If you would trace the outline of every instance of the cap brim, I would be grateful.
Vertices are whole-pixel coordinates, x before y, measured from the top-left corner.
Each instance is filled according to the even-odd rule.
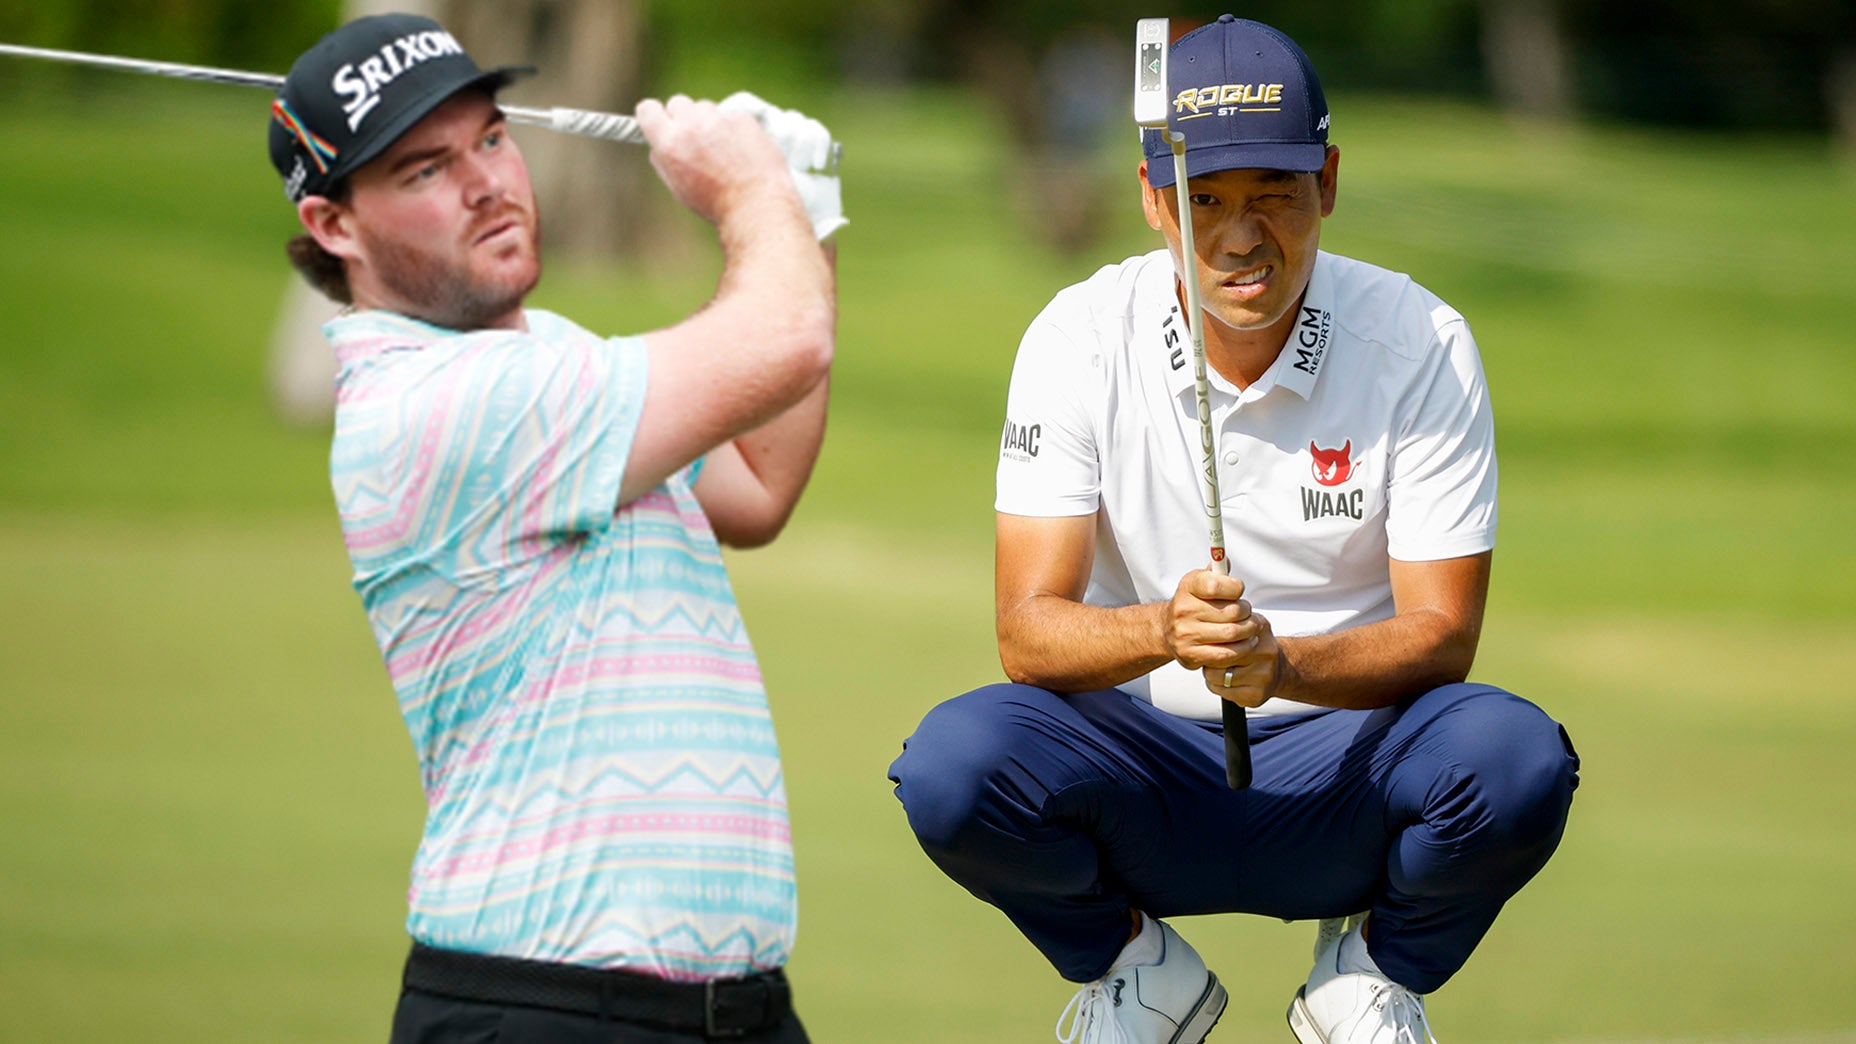
[[[1270,142],[1235,144],[1186,150],[1187,174],[1189,178],[1226,170],[1255,169],[1306,172],[1320,172],[1325,162],[1327,145],[1321,142],[1295,143]],[[1148,182],[1153,188],[1171,187],[1175,180],[1175,167],[1170,154],[1148,157]]]
[[[482,72],[459,82],[436,85],[395,114],[393,119],[380,125],[373,136],[360,146],[350,148],[331,169],[328,176],[331,181],[347,177],[377,157],[421,120],[455,94],[468,89],[485,89],[493,94],[521,77],[534,74],[537,70],[532,66],[505,66]]]

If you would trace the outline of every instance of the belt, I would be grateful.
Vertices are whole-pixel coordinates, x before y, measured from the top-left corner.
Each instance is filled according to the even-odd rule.
[[[784,1021],[792,1011],[790,987],[781,969],[750,976],[688,983],[675,982],[633,972],[469,953],[428,947],[415,942],[405,965],[403,988],[454,999],[548,1009],[616,1019],[680,1033],[699,1033],[712,1038],[738,1037],[769,1029]]]

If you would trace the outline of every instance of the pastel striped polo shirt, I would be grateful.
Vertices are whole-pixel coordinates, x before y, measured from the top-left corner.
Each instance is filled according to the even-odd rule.
[[[636,501],[614,506],[645,396],[648,357],[638,338],[601,339],[555,314],[527,310],[527,331],[452,332],[381,310],[346,314],[324,327],[341,363],[331,477],[359,591],[418,756],[429,813],[412,872],[408,933],[431,947],[632,970],[683,981],[739,975],[785,964],[796,929],[796,893],[781,764],[762,680],[712,531],[692,491],[697,467],[685,468]]]

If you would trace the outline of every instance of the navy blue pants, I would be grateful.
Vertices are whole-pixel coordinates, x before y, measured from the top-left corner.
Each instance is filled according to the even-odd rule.
[[[988,686],[940,704],[928,714],[889,771],[912,828],[929,857],[954,880],[1003,912],[1067,979],[1083,983],[1102,976],[1127,939],[1131,907],[1157,917],[1229,911],[1307,920],[1370,911],[1369,951],[1386,975],[1420,994],[1434,991],[1462,966],[1504,905],[1545,863],[1559,842],[1577,780],[1578,759],[1563,729],[1531,703],[1496,687],[1466,682],[1442,687],[1391,708],[1250,719],[1253,785],[1235,793],[1224,782],[1222,728],[1178,718],[1113,690],[1067,696],[1013,683]]]

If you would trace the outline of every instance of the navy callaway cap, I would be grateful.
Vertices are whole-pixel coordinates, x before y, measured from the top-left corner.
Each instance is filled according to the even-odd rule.
[[[1188,177],[1229,169],[1265,169],[1308,172],[1321,170],[1326,152],[1329,114],[1323,90],[1307,56],[1289,37],[1267,25],[1226,15],[1181,37],[1170,49],[1168,71],[1170,102],[1167,131],[1185,135]],[[1170,186],[1176,181],[1171,146],[1157,127],[1141,131],[1149,183],[1156,188]]]
[[[273,102],[269,132],[269,155],[292,202],[323,193],[381,153],[439,105],[462,89],[477,87],[493,92],[534,69],[530,67],[503,67],[484,72],[447,31],[428,18],[404,13],[359,18],[329,33],[296,60]]]

